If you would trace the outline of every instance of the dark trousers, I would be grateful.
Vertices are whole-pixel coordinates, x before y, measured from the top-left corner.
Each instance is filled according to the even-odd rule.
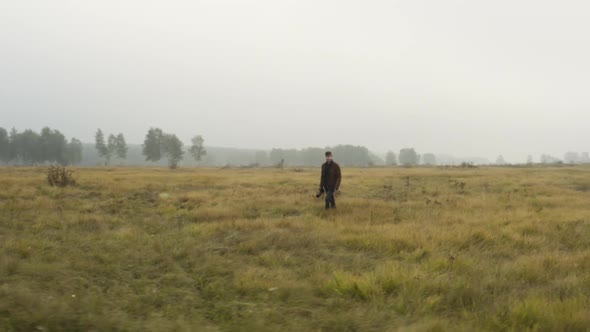
[[[326,202],[326,209],[335,208],[336,208],[335,198],[334,193],[335,190],[332,188],[326,188],[326,198],[325,196]]]

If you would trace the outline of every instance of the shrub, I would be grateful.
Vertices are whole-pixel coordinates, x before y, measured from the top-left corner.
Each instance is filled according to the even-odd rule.
[[[64,187],[71,185],[75,185],[77,183],[73,177],[73,171],[67,169],[67,168],[60,166],[50,166],[47,172],[47,178],[48,182],[51,186]]]

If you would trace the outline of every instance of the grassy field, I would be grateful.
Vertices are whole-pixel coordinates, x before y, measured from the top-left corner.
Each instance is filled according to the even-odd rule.
[[[590,168],[557,168],[397,169],[343,169],[343,183],[337,211],[324,211],[322,201],[313,198],[319,178],[319,169],[182,169],[174,171],[152,168],[83,168],[74,170],[78,186],[61,189],[48,186],[41,168],[0,168],[0,331],[473,331],[590,331]]]

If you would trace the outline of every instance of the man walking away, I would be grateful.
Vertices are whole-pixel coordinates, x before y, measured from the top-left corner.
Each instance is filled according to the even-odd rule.
[[[318,196],[325,192],[326,196],[326,209],[336,208],[335,199],[335,193],[339,192],[339,188],[341,183],[341,172],[340,167],[337,163],[333,161],[332,153],[329,151],[325,153],[326,158],[326,162],[322,166],[320,189]]]

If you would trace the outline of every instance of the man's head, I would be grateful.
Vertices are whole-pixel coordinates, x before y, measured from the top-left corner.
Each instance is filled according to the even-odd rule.
[[[327,162],[332,162],[333,160],[332,152],[328,151],[325,153],[326,161]]]

